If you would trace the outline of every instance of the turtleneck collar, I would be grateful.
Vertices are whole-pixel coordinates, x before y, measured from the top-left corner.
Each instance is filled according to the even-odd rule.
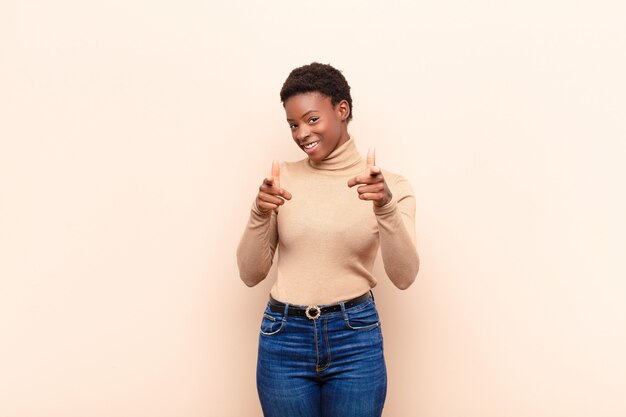
[[[354,139],[350,137],[347,142],[338,147],[329,154],[326,158],[319,162],[308,159],[309,166],[316,170],[333,171],[347,171],[356,166],[363,160],[356,147]]]

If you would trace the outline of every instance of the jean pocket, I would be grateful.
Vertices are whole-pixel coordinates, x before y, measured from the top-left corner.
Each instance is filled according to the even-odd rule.
[[[380,326],[380,319],[376,308],[372,304],[372,306],[359,311],[353,312],[346,311],[345,315],[345,319],[346,327],[355,330],[362,330],[371,329]]]
[[[260,327],[260,333],[265,336],[271,336],[276,334],[280,332],[284,327],[284,322],[281,315],[273,313],[270,313],[266,311],[263,315]]]

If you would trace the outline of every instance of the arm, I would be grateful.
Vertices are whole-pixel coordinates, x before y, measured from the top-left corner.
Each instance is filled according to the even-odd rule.
[[[381,251],[385,271],[394,285],[400,289],[407,289],[414,281],[419,269],[419,259],[416,248],[415,227],[415,198],[409,182],[403,177],[394,175],[392,187],[388,185],[381,169],[375,165],[375,153],[373,148],[369,150],[366,162],[367,169],[364,175],[351,178],[348,182],[349,188],[358,185],[357,190],[360,199],[372,201],[378,226]]]
[[[291,194],[286,190],[280,187],[280,167],[278,161],[273,161],[271,176],[264,179],[253,205],[247,225],[237,249],[237,259],[240,277],[245,284],[251,287],[265,279],[271,267],[278,242],[277,219],[277,212],[279,207],[292,198]]]

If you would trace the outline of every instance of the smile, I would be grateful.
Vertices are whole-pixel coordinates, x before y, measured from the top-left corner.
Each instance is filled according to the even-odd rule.
[[[303,145],[303,147],[304,149],[309,150],[315,148],[319,143],[319,141],[315,141],[317,142],[313,142]]]

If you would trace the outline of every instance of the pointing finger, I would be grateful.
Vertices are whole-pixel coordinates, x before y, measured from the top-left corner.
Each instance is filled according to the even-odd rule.
[[[278,190],[278,195],[280,195],[287,200],[289,200],[292,198],[292,194],[288,191],[280,187],[280,165],[278,161],[274,160],[272,163],[271,175],[265,179],[265,183],[270,186]]]
[[[375,164],[375,148],[371,147],[368,152],[367,159],[367,167],[369,171],[370,176],[374,177],[380,174],[380,170]]]
[[[369,168],[375,166],[375,148],[373,147],[371,147],[368,151],[366,162],[366,166]]]
[[[271,175],[274,180],[274,183],[276,187],[280,187],[280,166],[278,161],[274,160],[272,163],[272,166]]]

